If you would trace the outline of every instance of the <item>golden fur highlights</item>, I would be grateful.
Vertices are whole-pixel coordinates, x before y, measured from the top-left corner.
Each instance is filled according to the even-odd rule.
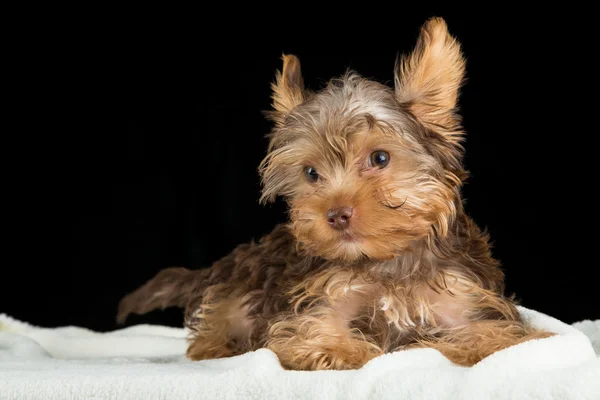
[[[285,368],[303,370],[359,368],[371,359],[387,352],[423,346],[437,349],[456,364],[470,366],[497,351],[528,340],[543,338],[551,333],[532,330],[521,319],[513,299],[504,295],[504,276],[499,262],[492,257],[487,233],[480,230],[464,210],[460,189],[468,175],[463,166],[462,129],[457,104],[466,66],[458,41],[451,36],[444,21],[435,17],[424,24],[414,51],[395,62],[393,88],[349,72],[331,81],[317,93],[305,89],[298,57],[284,54],[282,72],[277,72],[272,88],[273,110],[268,114],[273,123],[267,154],[258,169],[263,185],[260,201],[264,203],[283,196],[289,206],[289,220],[258,241],[242,244],[208,268],[194,272],[181,268],[169,268],[121,301],[118,320],[122,321],[131,313],[142,313],[169,306],[185,307],[185,322],[192,332],[187,356],[194,360],[232,356],[265,347],[274,351]]]

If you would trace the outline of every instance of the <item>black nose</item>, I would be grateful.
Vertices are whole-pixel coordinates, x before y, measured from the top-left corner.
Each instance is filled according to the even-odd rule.
[[[342,206],[344,207],[333,208],[327,211],[326,215],[327,221],[331,227],[338,230],[342,230],[348,227],[354,210],[350,207]]]

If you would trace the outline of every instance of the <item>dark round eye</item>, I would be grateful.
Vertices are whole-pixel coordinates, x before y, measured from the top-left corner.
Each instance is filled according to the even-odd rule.
[[[382,168],[388,165],[390,158],[389,153],[388,153],[384,151],[374,151],[370,156],[370,161],[372,166]]]
[[[315,169],[312,167],[305,167],[304,172],[304,174],[307,180],[312,183],[316,182],[318,180],[319,176]]]

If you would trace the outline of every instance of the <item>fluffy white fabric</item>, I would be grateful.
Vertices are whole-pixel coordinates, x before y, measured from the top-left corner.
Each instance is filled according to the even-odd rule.
[[[550,338],[527,342],[496,353],[470,368],[456,366],[433,349],[417,349],[389,354],[376,358],[359,370],[303,372],[283,370],[275,354],[264,349],[227,359],[192,362],[185,359],[185,330],[159,326],[141,325],[106,333],[99,333],[77,327],[39,328],[0,314],[0,398],[4,400],[48,399],[216,399],[440,399],[555,399],[600,400],[600,327],[600,321],[582,321],[570,326],[536,311],[520,307],[520,312],[532,325],[551,330],[559,335]]]

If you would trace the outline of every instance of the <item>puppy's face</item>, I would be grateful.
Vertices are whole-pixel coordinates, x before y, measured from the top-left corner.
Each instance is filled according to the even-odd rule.
[[[275,123],[268,153],[260,168],[264,186],[262,200],[271,200],[280,194],[289,202],[292,227],[300,245],[311,254],[332,260],[354,261],[361,258],[380,260],[390,259],[409,248],[412,242],[436,234],[445,234],[458,206],[459,187],[464,176],[460,161],[460,141],[462,133],[454,111],[465,65],[458,44],[449,34],[443,20],[433,18],[424,25],[415,51],[396,66],[394,89],[352,74],[331,81],[327,87],[315,94],[304,88],[298,58],[285,55],[283,70],[274,86],[274,111],[271,116]]]

